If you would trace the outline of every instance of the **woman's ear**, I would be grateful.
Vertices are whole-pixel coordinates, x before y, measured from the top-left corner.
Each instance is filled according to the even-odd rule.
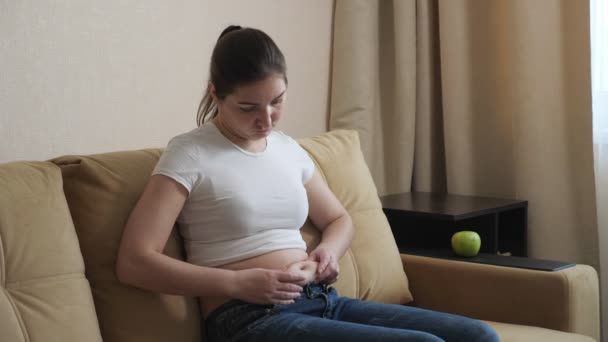
[[[207,90],[213,100],[216,104],[218,103],[218,99],[215,86],[214,85],[211,81],[209,81]]]

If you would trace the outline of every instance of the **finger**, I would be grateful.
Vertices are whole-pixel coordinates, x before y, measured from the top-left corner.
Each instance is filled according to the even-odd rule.
[[[300,293],[284,292],[277,292],[273,295],[273,299],[276,300],[294,300],[300,297],[301,295]]]
[[[319,279],[320,278],[323,280],[325,280],[333,278],[338,274],[335,268],[330,265],[329,265],[324,272],[319,275]]]
[[[303,292],[303,288],[299,285],[291,283],[281,283],[277,288],[278,291],[280,291],[292,293],[299,293]]]
[[[325,272],[329,263],[330,260],[327,258],[322,258],[317,269],[317,274],[321,275],[321,274]]]
[[[322,274],[318,275],[317,280],[319,282],[326,282],[330,277],[330,273],[328,272],[323,272]]]
[[[331,276],[326,279],[326,282],[329,284],[335,283],[339,278],[339,274],[337,273]]]
[[[297,274],[290,272],[285,272],[287,271],[283,272],[278,272],[277,280],[282,283],[289,282],[289,283],[298,282],[305,280],[305,276],[299,273]]]
[[[332,260],[326,260],[323,264],[321,268],[321,266],[317,268],[317,273],[321,275],[322,274],[327,274],[328,272],[332,272],[334,269],[333,265],[331,261]]]

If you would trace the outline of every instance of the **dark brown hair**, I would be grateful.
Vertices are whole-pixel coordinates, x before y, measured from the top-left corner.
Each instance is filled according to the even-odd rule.
[[[210,68],[210,81],[215,87],[217,98],[223,99],[232,92],[237,86],[265,79],[273,74],[282,75],[286,84],[287,82],[285,58],[279,48],[269,36],[260,30],[252,28],[243,28],[239,26],[228,26],[221,34],[212,53]],[[199,127],[209,119],[216,117],[218,109],[207,89],[197,110],[197,123]]]

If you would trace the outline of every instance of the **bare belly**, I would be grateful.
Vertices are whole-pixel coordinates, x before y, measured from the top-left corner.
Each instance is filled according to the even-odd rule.
[[[220,266],[218,268],[233,270],[239,270],[255,268],[278,269],[285,269],[294,262],[305,260],[308,256],[305,250],[299,249],[285,249],[283,250],[279,250],[240,261]],[[229,297],[199,297],[199,303],[204,319],[216,308],[222,304],[232,299]]]

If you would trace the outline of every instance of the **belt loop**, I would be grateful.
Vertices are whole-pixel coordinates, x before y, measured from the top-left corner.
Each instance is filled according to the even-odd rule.
[[[310,284],[306,284],[304,288],[306,294],[309,299],[313,299],[311,291]]]

